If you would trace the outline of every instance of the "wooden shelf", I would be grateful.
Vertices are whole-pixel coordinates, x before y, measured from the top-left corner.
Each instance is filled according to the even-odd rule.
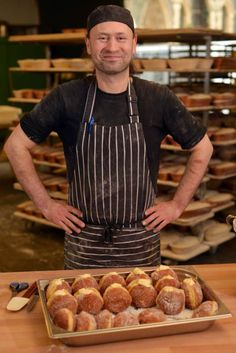
[[[218,142],[211,141],[214,146],[226,146],[236,144],[236,139],[231,140]]]
[[[225,204],[214,207],[212,210],[214,213],[219,211],[232,207],[230,206],[234,206],[235,202],[233,201],[232,201],[225,203]]]
[[[236,234],[232,232],[227,233],[229,234],[222,234],[220,238],[216,240],[212,240],[210,241],[204,240],[204,244],[205,244],[211,247],[215,247],[219,245],[236,237]]]
[[[46,220],[46,219],[27,214],[19,211],[15,211],[17,212],[14,212],[14,216],[27,220],[33,222],[56,228],[61,229],[60,227]]]
[[[12,72],[24,72],[41,73],[48,73],[65,72],[91,72],[94,70],[89,70],[82,67],[81,69],[80,67],[74,68],[57,68],[53,67],[46,69],[39,69],[27,68],[23,69],[18,67],[13,67],[9,69]]]
[[[57,67],[52,67],[45,69],[23,68],[25,69],[18,67],[13,67],[9,68],[9,71],[14,72],[32,72],[37,73],[37,72],[41,73],[43,72],[47,73],[54,72],[91,72],[94,70],[88,70],[84,68],[76,67],[70,67],[66,68],[61,67],[55,68]],[[193,69],[195,70],[189,69],[176,69],[166,68],[164,69],[141,69],[137,71],[140,72],[167,72],[188,73],[204,73],[208,72],[211,73],[219,73],[236,72],[236,68],[234,69],[221,69],[223,70],[215,69],[210,69],[206,70],[200,69]]]
[[[162,257],[164,257],[175,260],[180,261],[186,261],[199,255],[209,250],[210,248],[210,246],[204,243],[201,243],[193,250],[187,253],[183,254],[179,254],[175,253],[169,249],[163,249],[161,252]]]
[[[32,98],[26,99],[28,98],[16,98],[12,97],[7,99],[9,100],[7,101],[14,103],[31,103],[36,104],[40,102],[40,99]]]
[[[49,191],[50,196],[55,199],[62,200],[66,200],[68,199],[68,195],[59,191],[54,191],[56,192]],[[21,183],[15,182],[13,185],[14,189],[20,191],[24,191],[20,184]]]
[[[166,180],[166,181],[158,179],[157,182],[158,185],[169,186],[174,187],[178,187],[179,183],[169,180]],[[210,178],[206,176],[202,179],[201,183],[203,183],[209,181],[210,179]]]
[[[227,174],[221,175],[214,175],[209,173],[207,174],[211,179],[220,180],[224,180],[229,178],[236,177],[236,173]]]
[[[39,165],[47,166],[52,167],[60,168],[62,169],[66,169],[66,165],[61,164],[57,163],[53,163],[45,161],[41,161],[34,159],[33,160],[34,164]]]
[[[226,40],[236,40],[236,35],[233,33],[226,33],[220,30],[201,28],[160,29],[145,29],[137,28],[136,30],[138,37],[138,42],[145,42],[149,43],[154,42],[172,42],[193,43],[191,42],[200,43],[205,43],[207,38],[210,37],[210,39],[215,41]],[[15,35],[9,37],[9,41],[14,42],[32,42],[52,44],[58,43],[65,44],[73,44],[84,43],[86,33],[85,29],[81,28],[79,32],[71,33],[60,33],[44,34],[22,35]]]
[[[190,218],[179,218],[175,221],[170,223],[173,224],[183,226],[193,226],[204,221],[209,219],[213,217],[214,217],[214,212],[208,212],[208,213],[198,216]]]

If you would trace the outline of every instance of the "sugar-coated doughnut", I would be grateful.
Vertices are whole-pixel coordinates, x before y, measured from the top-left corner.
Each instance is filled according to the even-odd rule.
[[[48,310],[52,318],[53,318],[57,310],[61,309],[62,308],[66,308],[70,310],[75,314],[77,311],[78,304],[76,298],[66,290],[65,289],[61,289],[54,292],[49,298],[47,302],[47,304]]]
[[[121,312],[117,314],[116,315],[114,319],[114,327],[119,327],[126,326],[137,325],[139,324],[138,315],[132,312],[130,312],[126,310],[126,311]]]
[[[167,275],[162,277],[156,282],[155,286],[154,286],[158,294],[160,291],[160,290],[166,286],[170,286],[178,288],[180,287],[180,282],[175,278],[170,275]]]
[[[168,266],[164,265],[160,265],[151,273],[151,277],[153,281],[154,285],[161,277],[169,275],[177,279],[178,281],[178,277],[176,273],[173,269]]]
[[[126,286],[125,278],[116,272],[110,272],[101,277],[101,278],[99,282],[99,286],[100,292],[103,294],[105,292],[106,288],[110,286],[111,284],[116,283],[123,285],[121,286]]]
[[[117,313],[123,311],[128,308],[131,304],[132,300],[132,298],[127,289],[122,286],[122,285],[117,283],[113,283],[113,284],[106,288],[106,289],[103,295],[104,303],[104,308],[114,313]]]
[[[77,276],[72,284],[72,293],[74,293],[78,291],[79,289],[84,288],[94,288],[99,289],[98,284],[95,278],[90,274],[83,274],[78,276]]]
[[[95,318],[97,323],[97,328],[99,329],[103,329],[112,328],[114,323],[114,316],[109,310],[105,309],[104,309],[97,314]]]
[[[128,275],[126,278],[126,283],[127,285],[134,280],[139,279],[146,279],[152,281],[149,275],[142,270],[143,269],[138,268],[134,268]]]
[[[104,302],[102,297],[98,290],[94,288],[80,288],[74,295],[77,300],[78,304],[78,312],[83,311],[85,311],[91,314],[98,314],[101,310],[103,306]]]
[[[134,305],[138,308],[147,308],[152,306],[155,304],[155,300],[157,295],[157,293],[155,289],[152,285],[149,279],[138,279],[133,281],[129,284],[127,288],[132,298],[132,301]]]
[[[216,301],[212,301],[208,300],[209,301],[205,301],[200,304],[199,307],[194,310],[193,315],[194,318],[208,316],[212,316],[216,314],[218,310],[218,304]]]
[[[82,311],[77,315],[76,316],[76,320],[75,331],[87,331],[96,330],[97,326],[95,318],[93,315],[87,312],[83,311]]]
[[[153,307],[152,308],[148,308],[141,311],[138,317],[140,324],[150,323],[161,322],[166,320],[166,316],[163,311],[157,308]]]
[[[72,311],[66,308],[62,308],[58,310],[57,310],[54,316],[53,321],[55,325],[66,330],[71,332],[74,331],[76,322],[75,316],[76,315],[72,313]]]
[[[178,314],[184,309],[185,305],[185,295],[183,289],[179,289],[174,287],[166,286],[160,292],[157,296],[156,301],[156,303],[158,306],[165,314],[170,315],[174,315]]]
[[[56,290],[63,289],[67,290],[70,294],[71,292],[71,287],[68,282],[63,279],[59,278],[60,279],[54,279],[50,281],[46,289],[46,298],[49,299],[49,298]]]
[[[192,278],[185,278],[181,284],[181,288],[184,290],[185,294],[185,306],[190,309],[196,309],[202,302],[203,298],[203,294],[201,286],[197,280],[195,280]]]

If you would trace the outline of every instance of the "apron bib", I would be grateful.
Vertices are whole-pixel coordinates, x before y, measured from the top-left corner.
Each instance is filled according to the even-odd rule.
[[[144,211],[154,203],[155,194],[150,176],[146,153],[146,146],[142,126],[139,120],[137,104],[137,99],[133,85],[129,82],[128,89],[129,123],[116,126],[105,126],[97,124],[92,115],[96,96],[97,84],[94,79],[89,86],[82,123],[78,135],[76,147],[76,159],[73,178],[69,188],[69,204],[83,212],[83,220],[87,226],[79,233],[65,234],[65,269],[106,267],[153,266],[160,264],[160,247],[159,234],[152,231],[146,231],[141,222],[144,218]]]

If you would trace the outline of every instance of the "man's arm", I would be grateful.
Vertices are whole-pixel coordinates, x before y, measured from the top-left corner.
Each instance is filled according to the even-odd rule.
[[[84,228],[84,224],[78,217],[82,216],[81,211],[73,207],[58,201],[53,200],[48,193],[41,181],[37,173],[33,163],[30,151],[36,144],[27,137],[19,125],[18,125],[5,143],[4,150],[6,153],[12,166],[17,178],[27,194],[37,207],[48,220],[59,226],[66,231],[70,233],[73,230],[80,233],[80,228]]]
[[[190,156],[185,169],[185,172],[180,182],[172,200],[165,202],[160,202],[146,210],[145,213],[146,218],[142,221],[147,230],[153,230],[157,232],[163,228],[169,223],[177,219],[182,213],[191,200],[194,195],[206,171],[208,164],[213,152],[213,148],[211,142],[206,134],[199,143],[192,148]]]

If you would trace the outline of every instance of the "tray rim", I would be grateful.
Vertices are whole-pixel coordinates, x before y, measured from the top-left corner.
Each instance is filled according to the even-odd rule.
[[[52,321],[47,308],[44,289],[51,279],[39,279],[36,281],[38,289],[41,304],[47,329],[48,336],[53,339],[61,339],[66,345],[66,340],[72,338],[85,338],[91,336],[99,336],[104,333],[111,335],[114,334],[124,332],[124,333],[136,331],[140,331],[162,327],[174,327],[186,324],[196,324],[198,323],[211,324],[216,320],[228,318],[232,317],[232,314],[228,308],[213,290],[206,283],[200,276],[193,266],[189,265],[185,266],[182,265],[178,266],[170,266],[172,269],[184,272],[185,275],[197,278],[203,287],[217,302],[219,306],[219,312],[215,315],[196,318],[175,319],[157,323],[142,324],[130,326],[107,329],[98,329],[90,331],[82,331],[68,332],[55,326]],[[126,275],[133,269],[126,270],[118,268],[112,268],[110,272],[116,272],[122,275]],[[138,267],[146,272],[153,272],[158,266],[152,267]],[[62,278],[71,283],[76,276],[72,277],[55,277],[58,278]],[[102,273],[96,273],[92,274],[95,278],[103,276],[106,272]],[[54,327],[55,329],[58,332],[54,332]],[[89,343],[91,344],[97,344],[96,343]],[[111,341],[107,341],[108,344]]]

